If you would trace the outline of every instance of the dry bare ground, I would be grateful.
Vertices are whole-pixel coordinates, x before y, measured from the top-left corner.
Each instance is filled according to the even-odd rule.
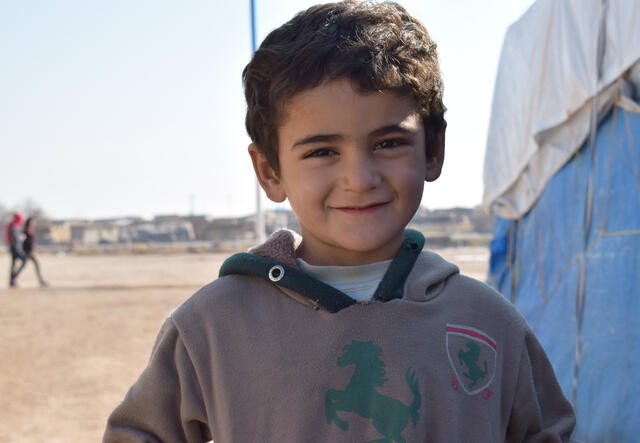
[[[9,257],[3,253],[0,257],[0,389],[0,442],[100,442],[107,417],[145,366],[157,332],[164,318],[198,288],[216,277],[219,267],[228,254],[104,255],[83,256],[71,255],[42,255],[40,259],[44,275],[51,287],[38,288],[32,264],[28,264],[20,278],[20,289],[7,289]],[[485,278],[489,254],[485,248],[460,248],[437,251],[459,265],[464,273],[480,279]]]

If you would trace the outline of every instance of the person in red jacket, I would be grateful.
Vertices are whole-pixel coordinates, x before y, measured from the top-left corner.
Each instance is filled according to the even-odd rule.
[[[11,256],[10,280],[9,287],[16,287],[16,278],[25,266],[26,258],[22,248],[22,224],[24,220],[24,215],[20,212],[14,212],[12,221],[6,226],[5,239],[10,250]],[[20,262],[19,266],[16,262]]]

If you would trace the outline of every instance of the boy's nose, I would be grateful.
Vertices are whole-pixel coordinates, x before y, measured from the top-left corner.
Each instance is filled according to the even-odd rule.
[[[377,187],[381,184],[382,178],[378,166],[375,161],[367,155],[354,155],[345,161],[341,173],[341,179],[344,189],[348,191],[359,192],[367,191]]]

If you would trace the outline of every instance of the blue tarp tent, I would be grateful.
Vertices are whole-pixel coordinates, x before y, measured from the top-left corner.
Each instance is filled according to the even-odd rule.
[[[531,325],[548,354],[563,390],[576,409],[577,423],[574,438],[586,442],[640,442],[640,107],[638,103],[640,91],[639,33],[640,11],[639,2],[540,0],[507,32],[497,80],[485,162],[485,207],[496,215],[491,253],[489,282],[513,302]],[[532,72],[524,74],[514,64],[526,62]],[[523,44],[524,35],[535,42]],[[575,82],[586,86],[577,89]]]

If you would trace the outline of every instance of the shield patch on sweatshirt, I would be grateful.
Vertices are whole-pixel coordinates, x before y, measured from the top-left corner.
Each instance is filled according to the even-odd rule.
[[[495,340],[482,331],[468,326],[446,324],[446,344],[449,360],[457,379],[457,384],[462,387],[465,393],[472,395],[479,393],[489,386],[495,375],[497,355],[497,348]]]

